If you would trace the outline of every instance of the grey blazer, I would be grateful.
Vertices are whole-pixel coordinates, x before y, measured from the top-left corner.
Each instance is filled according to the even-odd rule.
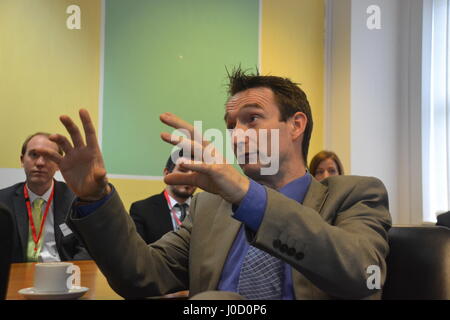
[[[247,238],[251,244],[287,262],[293,269],[293,284],[296,299],[381,298],[381,290],[369,289],[367,268],[372,265],[379,266],[382,286],[386,277],[386,257],[388,253],[387,233],[391,225],[387,192],[382,182],[374,178],[350,176],[338,176],[327,179],[320,183],[313,179],[302,205],[267,187],[267,205],[261,226],[255,234],[247,231]],[[133,222],[127,213],[117,193],[113,191],[112,197],[101,207],[90,215],[79,220],[74,209],[70,215],[71,225],[87,245],[90,253],[116,292],[127,298],[157,296],[181,290],[189,290],[191,295],[210,290],[216,290],[220,279],[221,273],[230,249],[241,226],[240,222],[231,217],[231,204],[216,195],[204,192],[196,195],[191,203],[190,218],[185,220],[180,230],[168,233],[155,243],[148,245],[138,236]]]

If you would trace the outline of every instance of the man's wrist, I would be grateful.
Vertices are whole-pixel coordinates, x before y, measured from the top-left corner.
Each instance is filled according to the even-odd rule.
[[[233,205],[239,206],[239,205],[246,195],[248,191],[250,186],[250,182],[249,179],[243,176],[242,175],[240,180],[241,180],[239,185],[238,192],[234,193],[236,194],[236,197],[233,202],[232,200]]]
[[[78,197],[76,200],[74,204],[75,210],[77,213],[77,217],[79,218],[83,218],[88,216],[97,210],[101,207],[113,197],[115,191],[113,186],[109,185],[111,192],[99,200],[94,202],[82,202]]]
[[[238,206],[233,205],[232,209],[233,213],[233,217],[237,220],[242,222],[252,230],[256,232],[259,228],[262,221],[267,204],[267,196],[265,188],[261,185],[254,181],[250,179],[248,191]]]
[[[102,199],[111,193],[112,189],[108,183],[105,188],[99,194],[94,196],[80,197],[79,196],[78,203],[80,205],[85,205],[93,203],[98,201]]]

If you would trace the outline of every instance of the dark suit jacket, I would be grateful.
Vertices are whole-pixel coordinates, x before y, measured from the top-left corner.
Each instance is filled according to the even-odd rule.
[[[160,239],[162,236],[168,232],[173,231],[173,226],[169,208],[163,192],[162,193],[155,195],[143,200],[135,202],[131,205],[130,211],[130,215],[136,226],[137,231],[147,244],[152,243]]]
[[[73,260],[80,260],[91,259],[85,248],[81,244],[75,234],[73,233],[64,237],[59,225],[65,222],[67,215],[75,196],[65,183],[61,182],[55,181],[55,187],[53,208],[54,214],[54,228],[56,245],[60,257],[62,261]],[[29,220],[23,191],[24,181],[7,188],[0,190],[0,202],[4,204],[13,214],[16,226],[14,241],[13,262],[26,262],[26,253],[28,240],[29,224]]]
[[[270,188],[265,187],[267,194],[267,204],[262,222],[256,234],[247,230],[247,240],[254,246],[288,263],[292,268],[292,278],[294,291],[296,299],[381,298],[381,290],[369,289],[367,267],[378,266],[381,287],[386,279],[386,257],[388,253],[388,231],[391,225],[387,192],[382,182],[374,178],[350,176],[335,176],[324,180],[320,183],[313,179],[302,205]],[[165,234],[162,238],[148,246],[137,233],[133,221],[127,213],[117,193],[113,190],[112,196],[98,209],[86,217],[80,218],[73,210],[69,219],[74,231],[79,233],[92,256],[114,290],[125,297],[132,298],[161,295],[182,290],[189,290],[191,295],[217,289],[225,262],[242,223],[232,218],[232,205],[216,195],[204,192],[195,195],[192,200],[189,214],[178,231]]]

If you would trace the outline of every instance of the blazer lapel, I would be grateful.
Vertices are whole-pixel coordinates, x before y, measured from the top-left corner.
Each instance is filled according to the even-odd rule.
[[[242,223],[236,220],[231,217],[231,205],[225,201],[221,201],[220,205],[218,209],[207,240],[208,245],[203,246],[205,249],[203,257],[203,261],[200,269],[201,279],[209,279],[207,283],[201,283],[200,287],[205,290],[216,290],[229,252],[233,244]]]
[[[25,255],[27,247],[28,241],[28,236],[29,222],[28,213],[24,197],[23,186],[24,188],[24,183],[21,183],[17,189],[16,189],[13,202],[14,206],[14,211],[17,223],[17,227],[20,241],[20,246],[22,250],[22,254]]]
[[[304,199],[303,204],[305,206],[313,209],[320,214],[322,208],[328,195],[328,188],[313,178],[307,193]],[[298,271],[291,267],[292,271],[292,277],[294,292],[296,297],[306,296],[305,295],[299,291],[312,290],[311,283]]]
[[[311,183],[307,193],[304,199],[303,204],[305,206],[313,209],[317,211],[319,213],[328,195],[328,188],[313,178],[311,181]]]

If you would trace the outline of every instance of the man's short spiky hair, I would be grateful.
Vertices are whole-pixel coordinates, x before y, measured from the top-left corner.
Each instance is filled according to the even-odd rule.
[[[310,106],[305,93],[298,86],[298,85],[287,78],[272,76],[261,76],[258,71],[254,74],[249,74],[246,70],[242,70],[241,67],[237,67],[230,73],[228,72],[229,85],[228,86],[228,93],[230,97],[238,93],[252,88],[263,87],[268,88],[272,90],[280,112],[280,121],[286,122],[290,118],[297,112],[301,112],[305,114],[307,118],[307,125],[304,134],[302,144],[302,155],[306,166],[307,164],[307,158],[311,135],[313,127],[313,121]]]

